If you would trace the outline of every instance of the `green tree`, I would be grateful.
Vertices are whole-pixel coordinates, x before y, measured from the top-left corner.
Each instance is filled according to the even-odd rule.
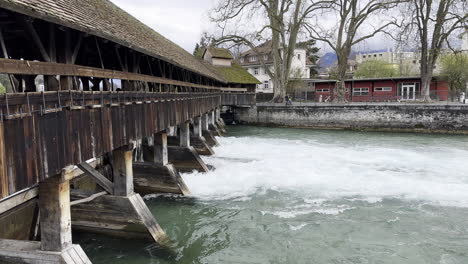
[[[446,77],[449,85],[449,89],[454,92],[459,92],[467,90],[468,76],[468,54],[458,53],[454,53],[452,54],[445,55],[441,57],[442,70],[441,73]]]
[[[317,65],[317,61],[319,60],[320,56],[317,55],[320,50],[320,48],[316,47],[316,40],[312,39],[310,39],[310,40],[302,42],[297,43],[297,47],[306,49],[306,55],[309,63],[310,61],[314,66]],[[310,67],[310,78],[311,78],[315,77],[318,73],[317,69],[316,67],[312,67],[311,69]]]
[[[12,91],[11,82],[8,75],[6,74],[0,74],[0,93],[3,93],[7,91],[8,89],[10,92]]]
[[[359,65],[354,75],[354,77],[359,78],[370,78],[389,77],[393,77],[398,76],[398,71],[395,65],[383,61],[377,60],[368,60]]]

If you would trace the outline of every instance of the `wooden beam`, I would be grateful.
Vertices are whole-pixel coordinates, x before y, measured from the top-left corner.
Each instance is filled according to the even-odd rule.
[[[106,67],[104,67],[104,63],[103,61],[101,52],[100,47],[98,42],[98,38],[96,36],[95,38],[95,42],[97,49],[101,65],[102,70],[103,69]]]
[[[32,61],[7,59],[0,59],[0,73],[26,75],[46,75],[55,76],[53,75],[69,76],[92,77],[108,79],[117,79],[133,81],[151,82],[171,85],[180,86],[195,87],[203,89],[218,90],[220,89],[216,87],[183,82],[169,79],[140,74],[118,71],[102,69],[91,67],[70,64]]]
[[[101,174],[87,163],[86,162],[77,165],[84,173],[92,177],[96,182],[99,185],[110,194],[114,194],[114,184],[104,176]]]
[[[78,56],[79,51],[81,47],[83,36],[83,34],[81,33],[79,33],[78,41],[77,42],[74,49],[71,60],[71,64],[75,64],[76,60]]]
[[[29,188],[15,194],[2,200],[0,200],[0,214],[1,214],[14,208],[38,196],[38,189],[36,185],[35,187]]]
[[[51,59],[44,46],[37,32],[32,24],[32,21],[28,20],[25,20],[24,23],[33,40],[38,47],[40,52],[43,57],[44,60],[49,62],[52,60]]]
[[[52,23],[50,23],[49,26],[49,48],[50,62],[57,62],[56,50],[56,46],[55,29],[55,25]]]

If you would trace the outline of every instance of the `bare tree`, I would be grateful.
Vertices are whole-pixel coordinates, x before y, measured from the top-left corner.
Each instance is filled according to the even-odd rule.
[[[399,23],[396,19],[388,16],[393,8],[405,0],[336,0],[329,8],[320,10],[320,12],[313,14],[313,17],[309,18],[306,27],[312,38],[326,43],[336,53],[338,60],[336,74],[337,80],[334,97],[334,102],[342,102],[346,101],[345,92],[345,83],[346,73],[348,66],[348,60],[352,50],[353,46],[365,41],[383,32],[390,26]],[[332,21],[336,19],[336,23],[332,23],[327,27],[327,21]]]
[[[408,18],[403,29],[403,36],[410,38],[415,38],[419,41],[421,56],[420,70],[421,78],[421,91],[424,101],[431,101],[430,94],[430,86],[433,75],[433,70],[445,44],[451,50],[450,40],[450,36],[458,31],[466,28],[468,21],[468,4],[466,0],[411,0],[403,7],[404,15]]]
[[[259,55],[256,45],[262,40],[271,39],[273,63],[272,69],[265,64],[264,56],[257,56],[262,66],[265,70],[272,80],[274,88],[274,102],[282,102],[290,79],[291,70],[291,66],[299,34],[303,29],[305,19],[312,13],[317,10],[331,5],[334,1],[286,0],[221,0],[213,12],[212,21],[216,23],[220,30],[217,42],[222,43],[230,42],[240,45],[244,45],[254,50]]]

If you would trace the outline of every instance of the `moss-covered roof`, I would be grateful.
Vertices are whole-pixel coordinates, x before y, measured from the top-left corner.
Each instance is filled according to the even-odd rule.
[[[250,84],[260,84],[261,82],[259,81],[246,70],[239,65],[233,63],[231,67],[225,66],[212,66],[215,70],[225,81],[229,83]]]
[[[216,58],[233,59],[233,57],[229,50],[224,48],[223,48],[210,47],[206,49],[211,53],[212,57]]]
[[[203,65],[196,58],[179,46],[167,39],[126,12],[108,0],[0,0],[0,7],[30,16],[68,27],[107,39],[119,44],[138,51],[153,57],[159,58],[172,64],[196,73],[212,78],[217,79],[216,75]]]

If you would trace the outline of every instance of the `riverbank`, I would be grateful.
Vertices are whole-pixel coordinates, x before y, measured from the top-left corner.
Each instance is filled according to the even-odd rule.
[[[278,127],[291,127],[336,130],[348,130],[394,132],[436,133],[447,134],[468,134],[468,105],[460,104],[407,104],[391,103],[361,104],[311,104],[287,106],[275,104],[259,104],[255,107],[235,109],[235,117],[239,124],[243,124]]]

